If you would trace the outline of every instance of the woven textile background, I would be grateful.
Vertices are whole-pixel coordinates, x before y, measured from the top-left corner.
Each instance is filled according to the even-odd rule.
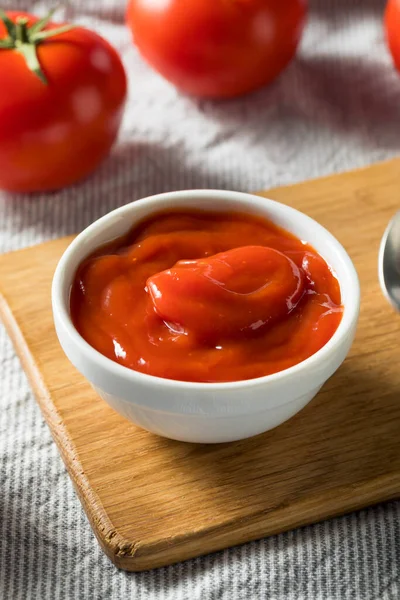
[[[182,96],[155,74],[139,58],[124,27],[124,2],[120,0],[74,0],[66,11],[68,18],[99,31],[120,50],[130,78],[130,98],[120,138],[110,158],[91,179],[79,186],[55,194],[29,198],[0,195],[0,251],[8,251],[79,230],[110,209],[151,193],[183,188],[210,187],[255,190],[360,166],[400,153],[400,77],[394,71],[384,42],[381,19],[384,4],[378,0],[311,0],[311,14],[298,57],[276,83],[250,97],[229,102],[196,101]],[[397,600],[400,596],[400,504],[394,502],[171,567],[140,574],[120,573],[100,551],[8,338],[0,328],[0,598],[5,600],[146,599],[193,600],[224,599],[319,600]],[[5,7],[46,10],[47,4],[6,0]]]

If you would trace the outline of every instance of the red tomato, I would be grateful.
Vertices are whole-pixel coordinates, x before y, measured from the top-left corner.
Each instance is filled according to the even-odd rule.
[[[8,92],[0,94],[0,188],[11,191],[24,192],[55,190],[74,183],[89,174],[109,152],[118,132],[126,96],[126,78],[123,66],[115,50],[103,39],[94,32],[78,27],[37,42],[37,57],[45,82],[28,66],[28,62],[17,48],[4,48],[7,32],[4,23],[0,20],[0,89]],[[8,17],[15,24],[21,16],[27,20],[25,31],[39,19],[22,12],[7,12]],[[50,23],[43,28],[44,33],[60,26]]]
[[[294,56],[302,32],[306,11],[306,0],[129,0],[127,22],[132,31],[134,40],[145,59],[163,76],[183,91],[197,96],[210,97],[232,97],[249,92],[272,81],[284,68]]]
[[[385,22],[386,36],[389,48],[392,54],[394,62],[398,70],[400,71],[400,0],[389,0],[385,12]]]

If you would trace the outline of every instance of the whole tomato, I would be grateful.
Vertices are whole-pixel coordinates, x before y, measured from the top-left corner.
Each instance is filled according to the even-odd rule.
[[[116,51],[103,39],[95,33],[80,27],[54,25],[49,20],[51,15],[42,20],[25,13],[0,11],[0,129],[0,188],[11,191],[26,192],[55,190],[74,183],[89,174],[108,153],[116,137],[123,112],[127,87],[124,69]]]
[[[400,72],[400,0],[389,0],[386,7],[385,16],[385,25],[387,42],[397,68]]]
[[[134,40],[143,57],[163,76],[184,92],[201,97],[233,97],[249,92],[272,81],[285,67],[293,57],[302,33],[306,12],[306,0],[130,0],[127,13],[127,22],[132,32]]]

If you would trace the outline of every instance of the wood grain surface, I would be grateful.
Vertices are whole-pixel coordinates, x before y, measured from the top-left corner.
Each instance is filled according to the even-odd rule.
[[[139,429],[121,417],[99,398],[65,357],[58,343],[53,326],[50,299],[51,280],[57,261],[71,239],[61,239],[0,257],[0,311],[100,544],[109,557],[119,567],[128,570],[141,570],[168,564],[353,510],[400,495],[400,319],[383,298],[377,280],[377,256],[380,238],[389,219],[400,206],[400,159],[366,169],[269,191],[265,195],[296,207],[321,222],[343,243],[354,261],[361,280],[362,306],[358,332],[351,353],[337,373],[306,408],[288,422],[269,432],[246,441],[212,446],[202,446],[166,440]]]

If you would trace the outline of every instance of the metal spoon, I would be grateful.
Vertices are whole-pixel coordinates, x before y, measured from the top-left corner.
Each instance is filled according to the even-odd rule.
[[[379,280],[384,295],[395,309],[400,312],[400,211],[398,211],[390,222],[382,238],[379,252],[378,265]]]

